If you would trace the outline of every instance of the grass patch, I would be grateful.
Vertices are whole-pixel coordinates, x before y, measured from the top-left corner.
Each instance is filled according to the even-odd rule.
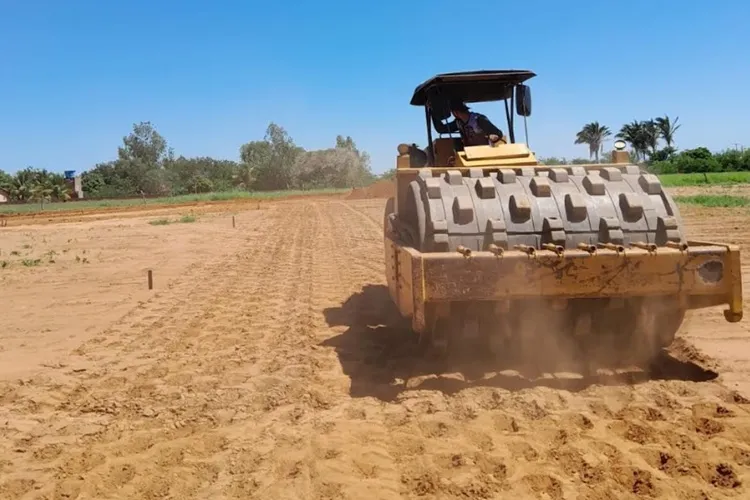
[[[675,196],[674,200],[679,203],[691,204],[709,207],[733,208],[736,207],[746,207],[750,206],[750,198],[742,196],[722,195],[693,195],[691,196]]]
[[[41,259],[24,259],[21,261],[23,265],[27,267],[31,267],[39,265],[41,263]]]
[[[92,200],[75,201],[66,203],[60,202],[45,204],[43,212],[65,210],[94,210],[103,208],[151,205],[176,205],[188,203],[211,202],[238,200],[270,200],[302,195],[323,195],[342,194],[350,191],[350,189],[319,189],[315,190],[290,190],[257,192],[235,191],[175,196],[143,199],[139,198],[128,199]],[[41,212],[39,204],[30,203],[28,204],[6,204],[0,205],[0,213],[20,214]]]
[[[185,215],[180,218],[172,220],[171,219],[163,218],[152,220],[148,222],[151,225],[157,226],[160,225],[168,225],[174,223],[191,223],[196,222],[197,218],[192,215]]]
[[[727,185],[746,184],[750,183],[750,172],[725,172],[707,173],[705,176],[701,173],[679,174],[662,174],[658,176],[664,187],[682,187],[695,186],[718,185]]]

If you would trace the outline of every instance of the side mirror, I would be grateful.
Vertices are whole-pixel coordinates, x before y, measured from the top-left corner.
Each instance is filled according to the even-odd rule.
[[[531,115],[532,109],[531,92],[529,87],[525,85],[516,85],[516,94],[515,98],[516,104],[516,111],[519,116],[527,117]]]

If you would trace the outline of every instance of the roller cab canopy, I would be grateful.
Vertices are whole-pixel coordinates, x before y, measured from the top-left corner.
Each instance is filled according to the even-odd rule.
[[[449,102],[453,100],[460,100],[466,103],[497,101],[503,101],[505,106],[507,130],[511,143],[515,143],[514,117],[513,108],[519,116],[528,117],[531,113],[531,92],[524,82],[536,76],[534,72],[527,70],[476,70],[478,71],[454,72],[439,74],[425,81],[416,88],[410,102],[411,106],[424,106],[427,125],[428,144],[433,144],[431,122],[445,120],[451,117]]]
[[[456,72],[439,74],[419,85],[415,90],[410,105],[423,106],[428,102],[439,96],[442,99],[457,99],[467,102],[481,102],[505,100],[512,96],[514,87],[536,76],[533,72],[526,70],[479,70],[481,71]]]

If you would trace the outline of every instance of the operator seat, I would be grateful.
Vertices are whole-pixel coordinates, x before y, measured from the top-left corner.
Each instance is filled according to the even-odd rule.
[[[463,150],[463,144],[460,137],[449,136],[445,137],[439,137],[433,140],[431,147],[434,158],[434,166],[438,167],[449,166],[449,159],[455,155],[455,152]],[[449,107],[449,99],[435,91],[432,91],[429,96],[430,111],[432,116],[432,121],[441,121],[452,118]]]

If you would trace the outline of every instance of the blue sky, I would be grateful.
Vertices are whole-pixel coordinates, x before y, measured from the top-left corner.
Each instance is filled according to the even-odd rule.
[[[423,110],[407,104],[416,85],[439,72],[477,69],[510,68],[534,70],[538,76],[531,81],[534,112],[528,123],[530,147],[540,156],[587,156],[587,147],[574,145],[575,134],[585,122],[597,120],[615,130],[628,121],[667,114],[683,123],[675,138],[680,149],[704,145],[716,151],[738,143],[750,148],[750,66],[748,62],[750,1],[720,0],[709,3],[686,0],[476,2],[404,1],[352,2],[326,0],[311,2],[153,0],[83,1],[0,0],[0,169],[10,173],[28,165],[53,170],[84,170],[116,156],[116,149],[136,121],[151,121],[179,155],[238,159],[240,144],[262,138],[270,120],[283,125],[298,144],[308,149],[333,146],[336,134],[351,135],[359,146],[371,154],[373,171],[381,172],[395,166],[396,145],[401,142],[426,143]],[[497,104],[477,107],[505,130],[503,107]]]

